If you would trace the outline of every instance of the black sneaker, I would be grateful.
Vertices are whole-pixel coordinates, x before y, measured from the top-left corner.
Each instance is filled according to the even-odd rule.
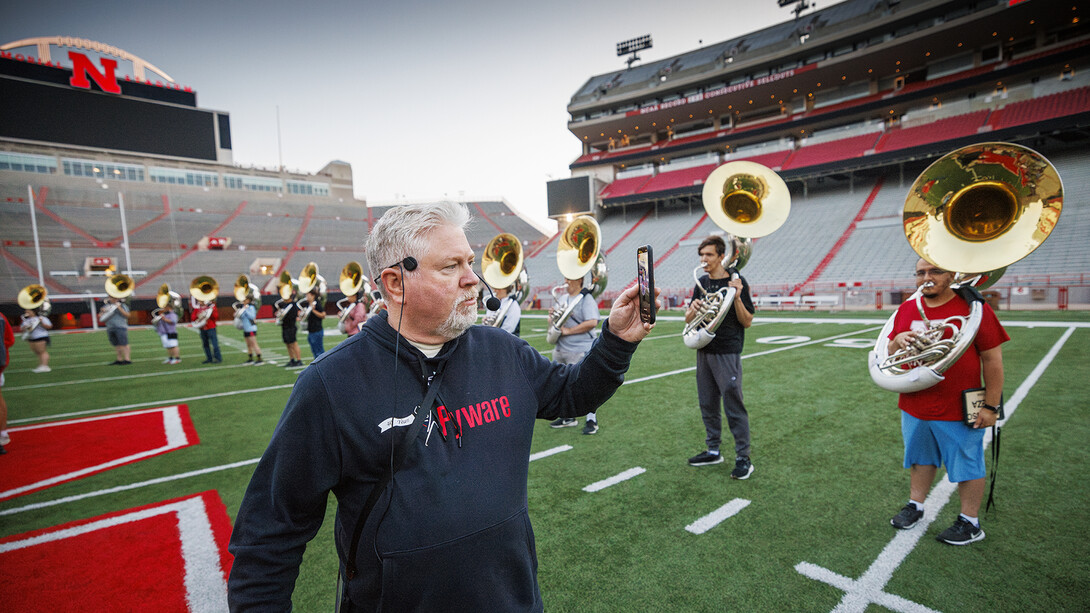
[[[708,451],[704,451],[688,460],[689,465],[694,466],[702,466],[718,464],[724,461],[724,460],[721,454],[713,454]]]
[[[736,465],[731,474],[731,478],[739,480],[745,480],[753,473],[754,467],[748,458],[738,457],[736,460]]]
[[[559,418],[549,423],[552,428],[574,427],[578,425],[577,419],[572,418]]]
[[[952,545],[964,545],[985,539],[985,534],[981,528],[975,526],[970,522],[959,515],[952,526],[941,533],[936,537],[936,540]]]
[[[583,435],[592,435],[598,433],[598,426],[595,420],[588,419],[582,431]]]
[[[201,362],[203,364],[209,364],[214,362],[210,359],[207,359]]]
[[[924,514],[923,510],[920,510],[910,503],[907,503],[890,521],[891,525],[898,529],[907,529],[911,528],[922,518]]]

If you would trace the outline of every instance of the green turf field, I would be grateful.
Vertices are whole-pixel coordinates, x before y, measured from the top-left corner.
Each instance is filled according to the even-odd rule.
[[[533,452],[572,447],[531,462],[528,500],[536,533],[541,588],[548,611],[831,611],[844,601],[844,611],[1090,611],[1090,554],[1084,538],[1090,523],[1090,416],[1090,318],[1087,313],[999,313],[1012,339],[1004,347],[1007,403],[1014,411],[1003,430],[996,494],[999,508],[982,519],[987,539],[966,547],[949,547],[933,540],[957,515],[956,492],[917,542],[905,542],[888,523],[908,497],[895,395],[871,384],[865,356],[885,318],[879,313],[800,314],[762,312],[748,333],[743,363],[745,395],[752,425],[754,475],[747,481],[730,480],[731,463],[693,469],[685,461],[704,447],[693,373],[694,354],[680,342],[681,322],[662,320],[638,349],[625,384],[599,412],[600,433],[585,437],[577,427],[555,430],[539,422]],[[251,463],[185,477],[186,473],[258,459],[274,427],[297,374],[275,365],[247,367],[241,333],[228,325],[219,329],[224,364],[204,365],[197,332],[180,326],[182,365],[164,365],[158,338],[149,328],[130,331],[133,366],[106,366],[115,356],[103,332],[53,335],[51,373],[32,375],[33,358],[25,342],[16,341],[4,391],[11,426],[180,403],[188,404],[200,444],[0,503],[0,538],[212,489],[217,490],[233,518],[253,468]],[[295,592],[296,611],[331,611],[337,563],[332,544],[332,500],[326,524],[308,552]],[[276,326],[263,322],[259,336],[266,360],[287,361]],[[685,528],[731,502],[736,513],[698,535]],[[545,353],[544,320],[525,318],[522,336]],[[582,488],[638,467],[639,474],[593,493]],[[182,475],[176,478],[108,493],[104,490]],[[343,337],[326,337],[327,349]]]

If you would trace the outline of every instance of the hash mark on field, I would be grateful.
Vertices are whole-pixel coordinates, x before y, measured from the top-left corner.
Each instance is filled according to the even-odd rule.
[[[639,467],[634,467],[609,478],[591,484],[583,488],[583,491],[590,492],[596,492],[644,473],[646,469]]]
[[[726,504],[705,516],[698,519],[684,528],[689,532],[697,535],[705,533],[727,519],[735,515],[751,503],[750,500],[735,498]]]
[[[563,445],[529,455],[529,461],[533,461],[572,449],[573,447],[569,445]]]

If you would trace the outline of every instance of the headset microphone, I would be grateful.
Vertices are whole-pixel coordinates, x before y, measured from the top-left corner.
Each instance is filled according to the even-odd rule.
[[[491,311],[498,311],[500,307],[501,302],[495,295],[492,289],[479,273],[473,272],[480,280],[491,296],[490,298],[485,301],[486,308]]]
[[[412,271],[416,269],[418,265],[417,261],[413,256],[408,256],[401,260],[386,267],[387,268],[403,267],[407,271]]]

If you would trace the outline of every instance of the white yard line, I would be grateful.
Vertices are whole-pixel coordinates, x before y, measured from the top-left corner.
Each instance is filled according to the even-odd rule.
[[[606,479],[593,483],[582,488],[584,491],[593,493],[604,489],[635,477],[646,472],[646,469],[639,467],[634,467]]]
[[[736,498],[705,516],[698,519],[684,528],[689,532],[697,535],[702,534],[713,528],[723,521],[735,515],[751,503],[750,500]]]
[[[856,612],[863,613],[872,602],[897,612],[912,613],[932,612],[933,610],[898,596],[885,593],[884,588],[896,570],[925,534],[929,525],[934,521],[958,487],[945,478],[931,491],[924,504],[925,510],[924,516],[918,524],[909,530],[895,530],[894,537],[860,578],[854,580],[808,562],[801,562],[796,565],[797,572],[813,579],[827,583],[845,591],[845,595],[833,611],[840,613]],[[1073,325],[1067,329],[1005,404],[1006,417],[1000,425],[1005,424],[1052,362],[1060,350],[1076,329]],[[985,435],[984,441],[985,449],[991,441],[990,429]]]

